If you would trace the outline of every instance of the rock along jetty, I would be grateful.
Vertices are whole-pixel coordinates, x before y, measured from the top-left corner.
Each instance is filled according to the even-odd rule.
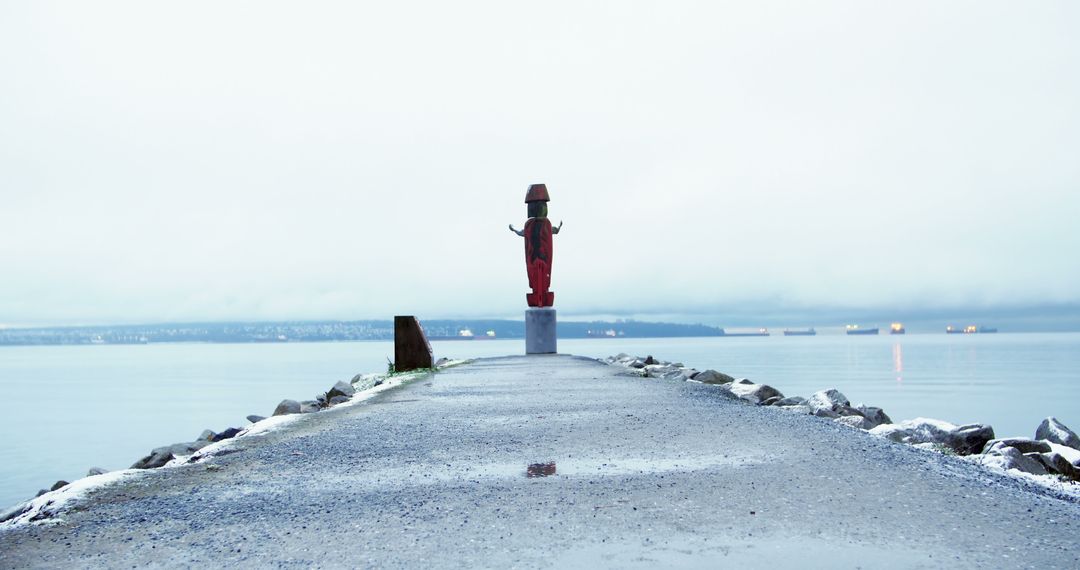
[[[1080,503],[1043,487],[978,468],[960,458],[893,442],[832,420],[753,404],[733,391],[704,383],[647,378],[624,367],[562,355],[480,360],[385,389],[357,405],[338,405],[316,414],[295,414],[286,428],[249,433],[203,449],[190,461],[159,469],[141,470],[88,490],[39,522],[8,523],[0,531],[0,568],[155,566],[171,567],[584,567],[969,568],[1074,568],[1080,566]]]
[[[657,360],[651,356],[637,357],[623,353],[603,359],[607,363],[627,368],[646,378],[677,380],[715,385],[752,404],[775,407],[785,411],[814,415],[900,443],[910,444],[925,449],[962,456],[971,461],[1014,476],[1034,476],[1039,483],[1080,497],[1080,436],[1053,417],[1046,418],[1035,430],[1035,439],[1022,437],[996,438],[992,426],[985,424],[956,425],[937,419],[917,418],[896,423],[880,408],[861,404],[853,406],[844,394],[835,389],[820,390],[807,398],[796,396],[787,397],[775,388],[712,370],[699,371],[681,364]]]

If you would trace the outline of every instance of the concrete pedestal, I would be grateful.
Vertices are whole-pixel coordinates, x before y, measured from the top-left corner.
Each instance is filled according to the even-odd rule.
[[[528,308],[525,313],[526,345],[526,354],[553,354],[557,352],[556,345],[556,311],[552,308]]]

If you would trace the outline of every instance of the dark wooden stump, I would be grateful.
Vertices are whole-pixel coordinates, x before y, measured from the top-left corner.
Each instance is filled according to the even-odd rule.
[[[400,372],[422,368],[433,368],[433,362],[432,349],[420,324],[414,316],[395,316],[395,358],[394,365],[395,371]]]

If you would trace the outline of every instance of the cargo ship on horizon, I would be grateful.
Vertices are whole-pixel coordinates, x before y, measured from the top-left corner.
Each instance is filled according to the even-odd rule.
[[[494,330],[490,330],[482,335],[475,335],[469,328],[464,328],[459,330],[458,334],[453,336],[432,336],[427,338],[430,340],[493,340],[496,338],[496,334]]]
[[[949,325],[946,328],[946,334],[990,334],[999,332],[997,328],[983,326],[969,325],[962,328]]]
[[[859,325],[846,325],[846,335],[879,335],[879,330],[877,327],[864,329],[859,327]]]
[[[725,329],[720,329],[721,333],[719,336],[726,337],[766,337],[771,335],[766,328],[763,327],[756,330],[737,330],[729,332]]]

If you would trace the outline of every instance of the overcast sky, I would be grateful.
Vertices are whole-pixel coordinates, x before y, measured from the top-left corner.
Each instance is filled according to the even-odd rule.
[[[550,218],[566,222],[556,240],[552,289],[561,315],[655,315],[721,321],[728,311],[778,311],[817,307],[902,310],[1080,303],[1080,2],[858,2],[289,2],[2,2],[0,12],[0,324],[40,324],[262,319],[362,319],[414,313],[422,317],[521,317],[527,290],[522,241],[505,227],[524,223],[526,187],[542,181],[551,190]]]

